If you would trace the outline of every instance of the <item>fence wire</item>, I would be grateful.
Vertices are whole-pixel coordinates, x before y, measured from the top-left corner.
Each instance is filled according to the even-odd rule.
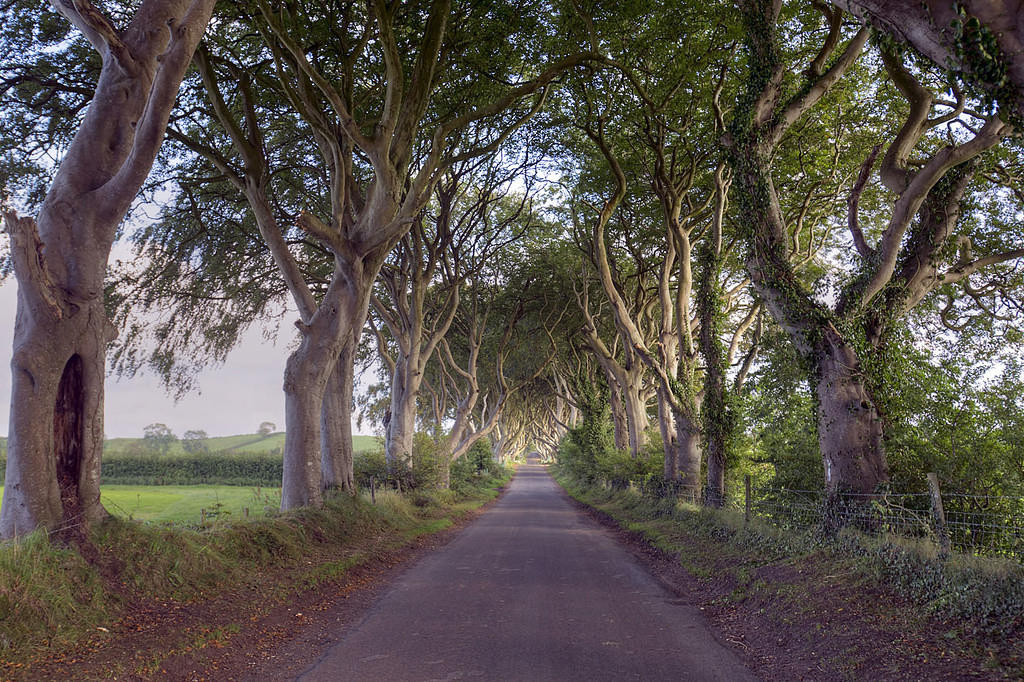
[[[749,501],[742,491],[727,500],[728,506],[748,513],[752,516],[782,529],[805,530],[817,527],[831,528],[850,527],[878,535],[888,535],[932,541],[942,550],[953,550],[969,554],[1004,557],[1024,561],[1024,497],[941,493],[942,517],[930,493],[886,493],[878,495],[843,495],[838,498],[827,498],[823,492],[778,488],[760,488],[751,491]]]

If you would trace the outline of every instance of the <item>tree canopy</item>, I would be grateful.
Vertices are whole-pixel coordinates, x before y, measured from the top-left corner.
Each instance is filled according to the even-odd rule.
[[[225,359],[250,325],[274,325],[286,304],[298,309],[297,336],[282,367],[287,404],[283,506],[319,505],[323,489],[353,487],[350,415],[353,403],[385,433],[387,467],[409,467],[427,441],[444,472],[483,439],[497,455],[573,447],[597,467],[602,457],[630,462],[676,492],[722,505],[741,471],[787,486],[872,495],[891,486],[922,488],[925,472],[936,472],[962,489],[1024,490],[1020,439],[1021,260],[1024,256],[1024,154],[1020,142],[1019,60],[998,10],[967,2],[926,20],[908,3],[743,0],[733,4],[421,0],[409,3],[252,1],[220,4],[181,84],[152,173],[131,194],[136,206],[157,207],[119,226],[138,258],[107,270],[105,304],[119,335],[109,348],[114,372],[157,371],[170,389],[185,397],[204,367]],[[20,1],[5,4],[2,46],[11,56],[0,73],[0,182],[13,205],[30,212],[42,207],[91,107],[104,60],[75,22]],[[359,365],[376,375],[376,384],[358,396],[354,374]],[[130,19],[134,3],[109,2],[111,22]],[[206,434],[189,433],[189,448],[200,448]]]

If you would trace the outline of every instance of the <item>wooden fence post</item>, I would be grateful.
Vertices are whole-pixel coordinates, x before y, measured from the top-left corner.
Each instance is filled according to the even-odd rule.
[[[370,482],[371,502],[375,505],[375,477],[371,475]]]
[[[744,510],[744,522],[745,524],[749,523],[751,508],[751,478],[749,474],[744,476],[745,499]]]
[[[940,557],[948,556],[951,548],[951,543],[941,498],[939,483],[937,474],[930,472],[927,477],[931,499],[932,514],[934,525],[940,548]]]

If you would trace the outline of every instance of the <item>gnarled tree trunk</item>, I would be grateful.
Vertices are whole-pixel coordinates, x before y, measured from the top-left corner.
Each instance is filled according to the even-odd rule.
[[[19,288],[12,363],[12,398],[5,491],[0,517],[0,537],[12,537],[40,528],[75,527],[106,515],[98,495],[103,430],[103,384],[105,372],[105,346],[115,333],[104,312],[103,281],[115,233],[149,172],[163,138],[180,83],[213,10],[214,0],[144,0],[128,26],[119,32],[88,0],[52,0],[52,4],[83,33],[104,60],[99,81],[81,126],[62,161],[36,220],[5,214],[5,224],[11,235],[13,265]]]
[[[882,421],[864,382],[864,375],[859,369],[860,361],[853,349],[839,337],[831,337],[817,356],[815,389],[818,405],[818,437],[824,465],[826,485],[830,493],[874,494],[880,485],[888,481],[888,469],[884,451]]]
[[[413,441],[415,430],[417,398],[420,383],[413,377],[409,377],[410,363],[407,358],[399,357],[395,365],[391,387],[390,417],[387,427],[385,455],[389,469],[400,466],[411,467],[412,459]]]
[[[321,413],[321,484],[324,489],[338,489],[350,492],[355,490],[354,477],[354,458],[351,423],[352,392],[354,383],[354,340],[350,340],[343,348],[328,382]]]

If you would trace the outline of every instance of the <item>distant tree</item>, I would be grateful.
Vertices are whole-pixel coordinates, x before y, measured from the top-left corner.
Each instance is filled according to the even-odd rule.
[[[261,436],[265,438],[269,436],[276,431],[276,426],[274,423],[267,421],[263,421],[259,426],[257,433]]]
[[[178,440],[171,430],[165,424],[159,423],[154,423],[144,427],[144,434],[143,443],[146,450],[158,454],[167,454],[172,444]]]
[[[209,452],[208,441],[208,434],[203,430],[187,430],[181,439],[183,448],[186,452],[196,454]]]

